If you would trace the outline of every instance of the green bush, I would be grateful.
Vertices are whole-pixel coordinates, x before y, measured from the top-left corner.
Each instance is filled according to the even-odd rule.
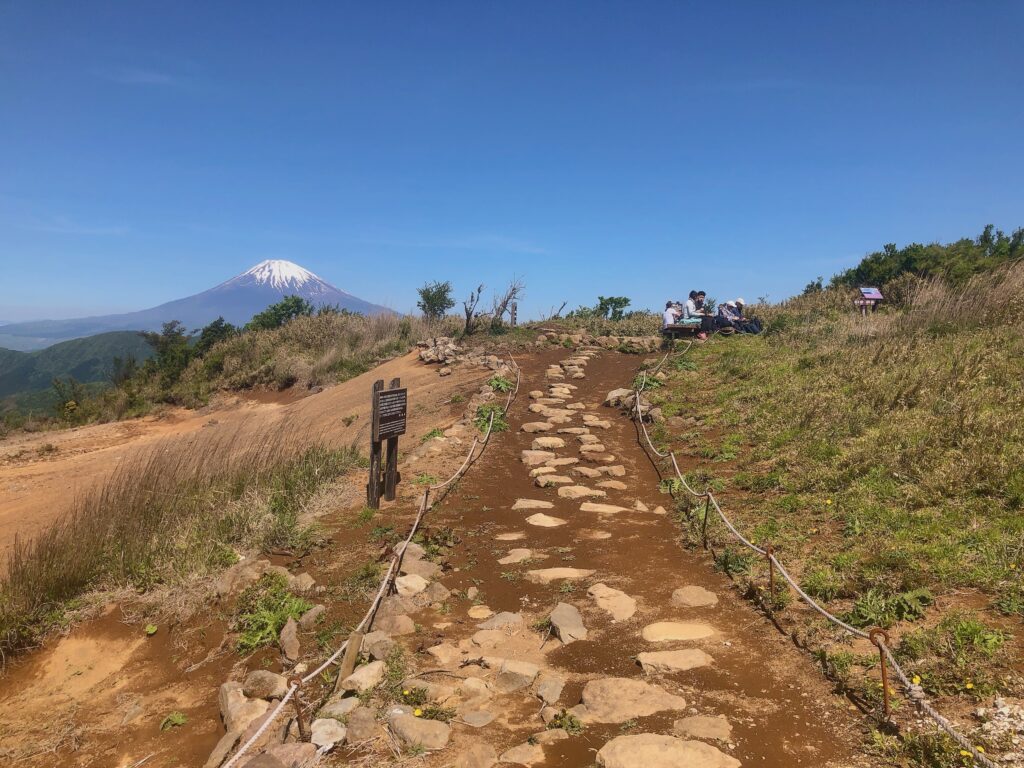
[[[263,575],[256,583],[245,589],[239,597],[235,630],[240,633],[236,646],[239,653],[248,654],[263,646],[275,644],[282,629],[289,619],[297,619],[311,608],[312,604],[289,592],[287,579],[279,573],[269,573]]]

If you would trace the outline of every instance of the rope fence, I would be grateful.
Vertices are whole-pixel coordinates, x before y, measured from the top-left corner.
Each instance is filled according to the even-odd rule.
[[[493,431],[495,414],[492,409],[484,436],[475,436],[463,463],[446,481],[427,486],[419,502],[416,516],[405,540],[400,546],[396,547],[388,568],[366,613],[351,635],[359,635],[371,627],[381,603],[390,590],[394,579],[400,570],[402,560],[424,517],[431,507],[430,498],[432,492],[443,492],[436,500],[442,500],[450,488],[482,454],[488,444]],[[346,653],[351,636],[316,669],[300,678],[293,678],[286,693],[256,731],[222,767],[233,768],[259,740],[297,693],[302,685],[314,679]],[[508,394],[503,413],[507,413],[519,390],[521,379],[521,368],[510,353],[509,358],[516,372],[515,384]],[[474,455],[478,446],[481,446],[480,454]]]
[[[648,371],[644,369],[639,385],[634,384],[634,402],[631,411],[651,452],[661,459],[669,459],[672,467],[683,488],[693,497],[705,500],[703,539],[707,547],[706,529],[710,508],[714,508],[719,518],[731,534],[747,548],[765,558],[769,565],[769,573],[773,585],[775,570],[800,598],[805,603],[824,618],[853,636],[868,640],[878,648],[883,681],[884,706],[886,718],[890,716],[887,665],[891,668],[901,685],[906,698],[913,703],[918,712],[931,718],[937,726],[961,746],[983,768],[1000,768],[955,728],[950,721],[941,715],[927,699],[922,686],[913,683],[896,659],[888,645],[888,634],[877,628],[867,632],[854,627],[835,616],[804,592],[769,546],[764,548],[758,546],[743,536],[725,514],[710,488],[700,492],[691,487],[680,469],[674,451],[659,451],[652,441],[645,422],[645,414],[641,404],[641,396],[647,385]],[[651,371],[652,375],[657,373],[672,354],[670,350]],[[679,355],[684,355],[692,349],[693,342],[689,341]]]

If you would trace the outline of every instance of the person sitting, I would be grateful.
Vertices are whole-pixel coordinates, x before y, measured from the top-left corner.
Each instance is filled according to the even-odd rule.
[[[701,330],[696,337],[701,340],[707,339],[709,334],[716,330],[714,320],[711,316],[704,308],[704,304],[706,297],[705,291],[691,291],[684,309],[684,319],[689,320],[699,320],[701,324]]]
[[[663,314],[663,319],[662,330],[664,330],[670,326],[676,324],[682,313],[677,308],[676,304],[672,301],[668,301],[665,306],[665,310]]]
[[[731,301],[727,301],[719,307],[719,317],[721,322],[726,323],[740,333],[758,334],[762,331],[761,321],[755,318],[749,318],[745,316],[745,301],[741,297]]]

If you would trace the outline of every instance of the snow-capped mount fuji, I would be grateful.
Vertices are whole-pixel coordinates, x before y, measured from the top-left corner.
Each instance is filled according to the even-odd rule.
[[[255,314],[288,295],[298,295],[316,306],[334,306],[354,312],[369,315],[392,312],[385,307],[371,303],[340,290],[310,271],[292,262],[283,260],[265,260],[246,271],[206,291],[148,309],[130,313],[65,320],[28,322],[2,326],[0,333],[0,347],[22,350],[39,349],[61,341],[113,331],[128,330],[159,330],[163,323],[176,319],[190,329],[200,328],[220,316],[237,325],[245,324]]]

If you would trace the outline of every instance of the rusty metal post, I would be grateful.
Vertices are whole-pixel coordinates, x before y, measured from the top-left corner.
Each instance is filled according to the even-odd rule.
[[[889,635],[882,629],[876,627],[869,632],[869,639],[878,648],[879,652],[883,693],[884,714],[886,720],[890,719],[891,714],[888,669],[886,656],[883,650],[882,641],[887,645],[889,641]]]
[[[298,727],[301,740],[308,741],[310,737],[310,733],[305,725],[302,712],[301,691],[301,687],[303,682],[301,677],[296,675],[290,678],[288,682],[290,686],[294,685],[296,689],[295,693],[292,698],[296,713]]]

